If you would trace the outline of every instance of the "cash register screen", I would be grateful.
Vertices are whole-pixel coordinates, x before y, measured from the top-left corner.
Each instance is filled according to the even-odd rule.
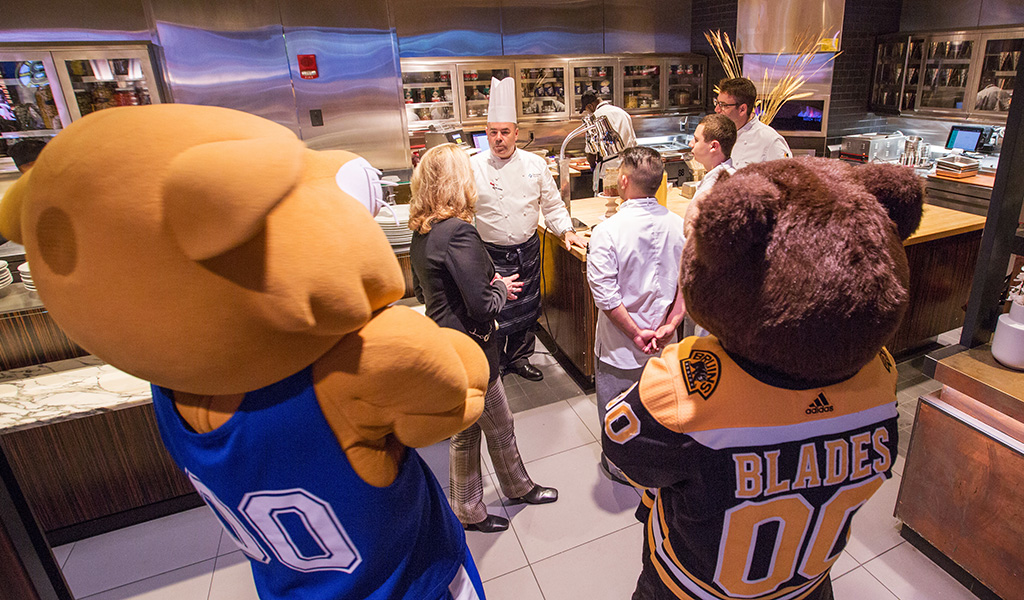
[[[450,141],[455,144],[463,144],[462,133],[460,132],[451,132],[449,136]]]
[[[984,129],[979,127],[959,126],[953,126],[951,130],[945,146],[948,149],[960,149],[969,152],[977,152],[982,145],[982,137]]]
[[[472,134],[473,142],[475,147],[480,150],[485,150],[489,148],[487,139],[486,132],[477,132]]]

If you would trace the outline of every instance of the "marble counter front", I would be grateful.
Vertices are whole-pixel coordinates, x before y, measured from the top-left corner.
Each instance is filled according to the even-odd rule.
[[[92,355],[0,372],[0,435],[24,429],[150,403],[152,399],[149,383],[120,371]]]

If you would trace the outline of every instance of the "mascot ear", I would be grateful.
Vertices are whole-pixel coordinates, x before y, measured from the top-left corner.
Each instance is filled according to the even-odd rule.
[[[719,178],[708,197],[701,201],[700,210],[694,225],[694,231],[701,254],[722,257],[723,261],[734,261],[753,252],[763,252],[769,239],[774,223],[773,209],[780,197],[780,191],[774,183],[762,175],[754,173],[739,173],[727,178]]]
[[[19,244],[23,244],[23,237],[21,227],[22,210],[30,178],[31,170],[21,176],[6,192],[0,201],[0,235]]]
[[[190,148],[173,159],[163,186],[165,218],[179,246],[190,259],[198,261],[215,257],[248,241],[264,226],[265,217],[291,190],[299,180],[303,165],[304,144],[297,139],[258,138],[208,143]]]
[[[923,210],[923,190],[921,180],[910,167],[880,163],[870,163],[853,169],[855,176],[868,191],[877,198],[887,211],[890,218],[896,225],[901,240],[907,239],[919,226]]]

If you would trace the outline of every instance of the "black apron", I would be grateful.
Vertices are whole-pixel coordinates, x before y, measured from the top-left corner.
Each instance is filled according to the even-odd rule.
[[[497,317],[498,325],[497,335],[503,336],[513,332],[531,328],[537,321],[540,315],[540,236],[536,233],[522,245],[504,246],[484,242],[496,270],[503,277],[519,274],[518,281],[524,284],[516,300],[508,300]]]

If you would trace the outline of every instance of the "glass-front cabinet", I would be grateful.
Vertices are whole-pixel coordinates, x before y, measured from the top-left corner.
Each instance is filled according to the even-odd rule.
[[[996,114],[1004,114],[1008,112],[1014,88],[1018,64],[1024,52],[1024,32],[989,35],[983,41],[978,89],[973,110]]]
[[[462,91],[460,95],[463,100],[461,119],[465,122],[486,121],[489,103],[491,82],[492,78],[503,79],[512,75],[512,64],[506,63],[480,62],[482,63],[464,64],[458,64],[459,79]]]
[[[705,79],[706,59],[699,57],[691,57],[686,59],[678,58],[668,59],[666,67],[667,78],[666,93],[666,108],[682,110],[702,108],[705,101],[706,77]]]
[[[615,102],[617,98],[618,87],[616,81],[617,60],[611,58],[610,60],[584,61],[570,61],[572,77],[573,100],[571,111],[573,115],[579,114],[581,106],[581,96],[588,91],[597,94],[600,98]]]
[[[707,58],[699,55],[602,55],[570,57],[552,56],[406,58],[401,61],[403,91],[409,131],[421,131],[441,122],[476,129],[487,121],[492,78],[503,79],[511,76],[515,81],[517,116],[525,122],[579,119],[580,99],[585,92],[590,91],[633,114],[660,115],[702,111],[707,99]]]
[[[905,114],[910,111],[923,116],[976,118],[982,121],[999,122],[1005,119],[1016,82],[1016,69],[1024,54],[1024,28],[1017,28],[893,35],[880,37],[876,44],[875,67],[869,104],[872,110]]]
[[[567,82],[568,60],[549,59],[541,61],[515,62],[518,82],[517,95],[519,106],[519,115],[523,117],[565,117],[569,115],[569,107],[566,102],[565,90]]]
[[[924,48],[925,56],[923,63],[923,79],[920,90],[919,109],[941,109],[945,111],[966,112],[968,108],[965,103],[971,83],[971,63],[977,49],[978,41],[977,36],[957,34],[953,35],[932,35],[926,39]]]
[[[155,77],[145,48],[126,48],[60,51],[52,53],[72,117],[76,119],[96,111],[117,106],[127,106],[146,105],[160,102],[160,95],[155,93]]]
[[[622,82],[622,108],[629,112],[642,112],[652,109],[656,109],[662,106],[662,95],[663,85],[662,78],[664,61],[660,59],[653,59],[641,60],[621,60],[619,64],[619,71]]]
[[[914,109],[917,101],[917,91],[921,77],[921,65],[923,58],[924,38],[905,36],[880,39],[876,46],[876,56],[870,105],[873,110],[884,112],[895,112]]]
[[[410,129],[425,129],[434,123],[456,121],[458,115],[453,76],[455,69],[454,64],[417,65],[403,65],[402,74],[402,85],[408,125]]]
[[[48,138],[57,134],[71,119],[63,102],[61,90],[53,60],[48,52],[32,52],[4,51],[0,48],[0,133],[2,141],[0,145],[0,154],[6,155],[6,148],[25,138],[37,137]]]
[[[161,103],[160,82],[154,69],[149,46],[140,44],[94,46],[63,46],[59,48],[6,46],[0,45],[0,157],[0,172],[12,168],[6,149],[22,138],[34,137],[49,139],[72,122],[91,112],[115,106]]]

